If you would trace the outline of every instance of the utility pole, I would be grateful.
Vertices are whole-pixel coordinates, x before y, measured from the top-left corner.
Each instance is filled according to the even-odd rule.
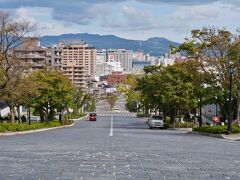
[[[227,130],[228,134],[232,133],[232,88],[233,84],[232,86],[233,81],[232,83],[233,73],[233,69],[231,65],[230,68],[229,73],[230,77],[229,75],[230,80],[229,89],[229,108],[228,106],[229,110],[229,115],[228,122],[228,126]]]

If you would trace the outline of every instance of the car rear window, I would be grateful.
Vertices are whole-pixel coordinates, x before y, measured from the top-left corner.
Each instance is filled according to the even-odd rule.
[[[96,113],[90,113],[90,116],[96,116]]]
[[[162,120],[163,119],[162,116],[152,116],[153,120],[154,119]]]

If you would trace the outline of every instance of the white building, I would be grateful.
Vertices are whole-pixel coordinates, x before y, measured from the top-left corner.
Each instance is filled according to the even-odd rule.
[[[96,64],[98,64],[105,63],[107,60],[107,51],[104,49],[97,49],[96,56]]]
[[[104,76],[110,74],[112,74],[112,72],[123,72],[123,67],[122,69],[121,64],[120,62],[116,62],[112,61],[114,62],[108,62],[100,63],[95,66],[97,66],[96,69],[96,75],[100,77],[100,76]]]
[[[109,49],[107,52],[107,61],[110,62],[120,62],[121,64],[122,69],[123,67],[123,71],[127,72],[131,71],[132,67],[133,53],[133,51],[132,50],[118,49]]]

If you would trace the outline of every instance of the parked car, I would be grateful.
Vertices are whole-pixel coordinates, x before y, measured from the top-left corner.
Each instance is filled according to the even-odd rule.
[[[148,124],[150,129],[155,128],[163,128],[164,126],[163,116],[157,115],[152,115],[148,120]]]
[[[115,107],[114,110],[114,112],[120,112],[120,108],[119,107]]]
[[[97,119],[97,114],[95,113],[90,113],[89,116],[89,121],[96,121]]]

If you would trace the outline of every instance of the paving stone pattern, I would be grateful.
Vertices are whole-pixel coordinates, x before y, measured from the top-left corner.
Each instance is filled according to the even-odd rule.
[[[113,136],[109,137],[110,127],[110,116],[98,116],[97,122],[92,122],[85,120],[79,121],[72,127],[30,134],[5,137],[0,137],[0,180],[38,179],[43,180],[62,179],[66,180],[70,179],[103,180],[137,180],[186,179],[188,180],[207,179],[219,180],[226,179],[240,180],[240,142],[237,142],[209,137],[188,134],[183,131],[159,130],[160,129],[149,130],[143,119],[125,116],[120,116],[114,115]]]

